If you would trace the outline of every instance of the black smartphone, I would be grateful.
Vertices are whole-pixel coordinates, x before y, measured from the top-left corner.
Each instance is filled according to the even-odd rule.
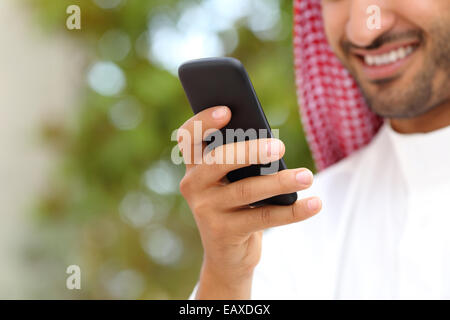
[[[244,130],[253,129],[253,138],[272,138],[272,132],[245,68],[238,59],[224,57],[226,58],[208,58],[189,61],[181,65],[178,71],[179,77],[192,109],[195,114],[207,108],[215,106],[229,106],[233,116],[227,126],[220,130],[225,138],[227,134],[227,129],[240,129]],[[232,171],[227,174],[228,181],[232,182],[249,177],[273,173],[286,169],[285,162],[281,159],[276,162],[263,165],[255,164]],[[280,205],[292,205],[297,199],[297,192],[296,193],[282,194],[250,204],[252,206],[259,206],[267,204]],[[223,141],[229,143],[252,138],[247,136],[243,137],[234,136],[232,141]],[[261,136],[262,131],[265,136]]]

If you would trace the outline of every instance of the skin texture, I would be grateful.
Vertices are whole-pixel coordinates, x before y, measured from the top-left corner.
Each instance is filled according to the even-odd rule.
[[[450,0],[323,0],[323,14],[328,39],[336,54],[358,81],[373,111],[390,119],[394,129],[400,132],[427,132],[450,125],[449,37],[450,23]],[[266,206],[259,208],[250,208],[246,205],[275,195],[303,190],[312,185],[313,177],[309,170],[302,168],[283,171],[273,175],[248,178],[230,184],[224,178],[229,171],[248,165],[249,157],[256,158],[260,150],[267,153],[273,162],[284,155],[284,143],[275,139],[261,140],[257,150],[250,148],[248,142],[244,142],[247,152],[235,158],[237,165],[224,164],[220,165],[187,164],[185,175],[180,184],[180,189],[194,216],[199,230],[204,250],[204,257],[196,299],[250,299],[253,271],[260,258],[263,229],[303,221],[318,213],[322,205],[319,198],[300,199],[291,206]],[[405,40],[418,42],[418,49],[398,72],[389,79],[374,79],[367,76],[358,57],[352,53],[356,48],[368,51]],[[194,121],[202,121],[203,130],[220,129],[230,121],[232,115],[227,107],[215,107],[204,110],[186,121],[181,128],[194,136]],[[366,26],[367,17],[366,8],[375,2],[381,9],[381,29],[369,30]],[[181,135],[178,142],[186,163],[193,163],[193,159],[186,159],[189,153],[187,149],[193,150],[195,144],[205,147],[204,141],[185,141]],[[238,149],[238,144],[229,144],[230,148]]]
[[[327,38],[333,50],[346,68],[350,71],[359,84],[371,109],[382,117],[389,118],[394,129],[403,133],[428,132],[450,125],[450,2],[446,0],[376,0],[322,0],[322,10]],[[354,54],[357,49],[375,50],[384,46],[401,43],[407,41],[417,41],[419,46],[410,60],[392,77],[374,82],[365,75],[359,58]],[[370,30],[365,26],[369,16],[366,12],[367,7],[373,4],[379,5],[381,12],[381,29]]]

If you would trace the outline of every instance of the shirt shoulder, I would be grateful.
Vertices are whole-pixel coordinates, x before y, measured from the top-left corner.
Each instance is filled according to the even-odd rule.
[[[339,259],[336,255],[339,244],[343,239],[342,228],[347,222],[348,207],[352,205],[352,199],[356,189],[363,187],[360,182],[368,183],[367,175],[374,171],[371,167],[378,165],[385,153],[386,142],[384,133],[377,135],[368,145],[346,158],[315,175],[313,184],[309,189],[298,192],[298,198],[302,199],[312,196],[317,196],[322,199],[323,204],[321,212],[305,221],[266,230],[263,237],[263,249],[260,262],[255,270],[253,297],[257,298],[286,299],[316,298],[321,299],[332,298],[336,266]]]
[[[318,196],[322,198],[324,202],[324,209],[334,208],[333,215],[325,215],[332,220],[337,216],[341,210],[337,210],[344,205],[353,188],[360,188],[362,184],[366,185],[368,181],[375,179],[379,172],[377,172],[381,164],[387,167],[393,163],[390,158],[392,155],[392,147],[387,132],[386,127],[382,127],[378,133],[369,144],[340,161],[315,175],[313,184],[309,189],[297,192],[300,199],[311,196]]]

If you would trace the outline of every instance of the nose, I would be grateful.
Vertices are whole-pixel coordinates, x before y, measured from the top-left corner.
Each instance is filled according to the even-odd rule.
[[[389,6],[389,2],[393,2],[390,0],[350,0],[351,4],[349,16],[346,27],[346,35],[349,41],[358,46],[363,47],[368,46],[381,35],[392,29],[395,24],[395,15]],[[372,19],[377,13],[377,9],[379,13],[379,21],[380,23],[379,28],[369,28],[367,23],[370,18],[372,22],[376,22]],[[373,9],[368,14],[368,8]]]

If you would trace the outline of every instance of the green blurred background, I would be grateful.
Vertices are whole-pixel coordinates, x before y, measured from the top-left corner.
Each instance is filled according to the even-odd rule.
[[[33,234],[23,244],[21,254],[31,279],[41,285],[30,285],[24,298],[145,299],[186,299],[196,283],[201,263],[202,250],[194,220],[178,189],[178,184],[184,173],[184,167],[173,165],[169,157],[175,145],[170,136],[192,113],[176,75],[178,65],[187,59],[211,56],[232,56],[241,60],[247,68],[272,128],[280,128],[280,137],[287,146],[285,161],[290,168],[305,166],[314,170],[299,120],[294,77],[292,39],[292,0],[21,0],[23,7],[31,12],[32,24],[44,32],[46,37],[63,37],[74,43],[76,50],[82,51],[85,58],[79,72],[83,81],[77,92],[73,116],[63,122],[43,119],[40,126],[38,143],[51,152],[59,155],[57,164],[52,167],[45,187],[40,190],[27,216],[32,223]],[[73,264],[80,265],[82,273],[82,290],[69,290],[65,288],[66,267]],[[66,27],[66,7],[73,4],[81,6],[82,29],[69,31]]]

